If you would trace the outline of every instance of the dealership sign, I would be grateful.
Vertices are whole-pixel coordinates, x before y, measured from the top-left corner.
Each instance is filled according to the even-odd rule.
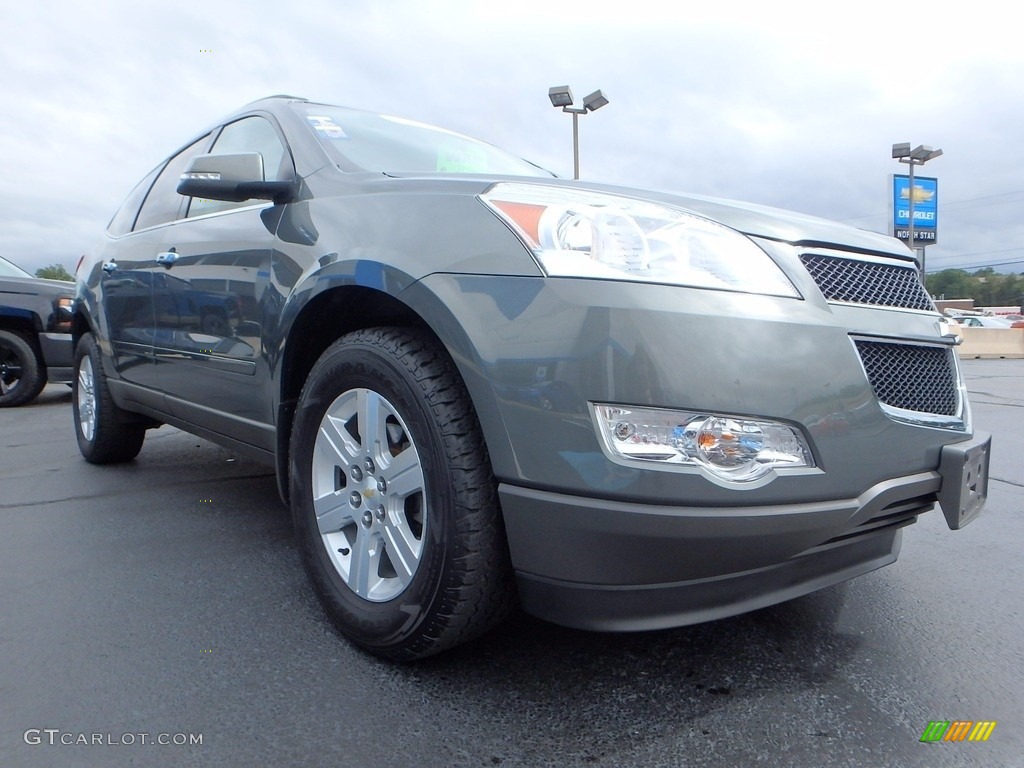
[[[906,242],[909,237],[911,195],[913,195],[914,235],[914,243],[920,247],[937,243],[937,211],[938,195],[936,178],[914,177],[912,191],[910,187],[910,180],[908,175],[892,175],[892,193],[890,199],[890,234]]]

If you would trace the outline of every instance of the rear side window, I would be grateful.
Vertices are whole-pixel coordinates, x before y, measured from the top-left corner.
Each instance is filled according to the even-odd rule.
[[[109,223],[107,230],[112,236],[120,236],[131,231],[141,204],[162,166],[162,164],[148,174],[129,194]]]
[[[138,230],[175,220],[181,207],[183,197],[176,192],[181,174],[185,171],[190,160],[202,151],[208,143],[209,136],[207,135],[187,147],[169,160],[153,184],[137,217],[134,229]]]

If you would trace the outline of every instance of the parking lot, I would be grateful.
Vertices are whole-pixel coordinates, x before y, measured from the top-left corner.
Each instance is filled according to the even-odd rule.
[[[68,387],[52,384],[34,404],[0,414],[0,766],[238,765],[435,766],[1024,766],[1024,474],[1024,360],[964,360],[976,428],[994,433],[989,504],[980,518],[960,532],[950,532],[937,510],[904,531],[902,555],[895,565],[792,602],[731,619],[656,634],[606,635],[566,630],[519,615],[483,640],[413,666],[389,666],[352,648],[332,629],[307,584],[271,470],[166,426],[150,434],[139,458],[128,466],[98,467],[84,463],[75,444]],[[997,721],[988,742],[920,743],[924,729],[935,720]]]

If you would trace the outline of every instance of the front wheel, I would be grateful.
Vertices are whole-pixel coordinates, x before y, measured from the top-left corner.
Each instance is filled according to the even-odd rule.
[[[41,392],[47,382],[46,372],[32,347],[24,337],[12,332],[0,331],[0,407],[11,407],[21,405],[31,401]]]
[[[82,337],[76,349],[75,360],[75,378],[72,384],[73,417],[78,445],[81,453],[88,462],[95,464],[120,463],[129,461],[136,457],[141,450],[145,436],[145,427],[131,421],[132,417],[115,404],[109,390],[100,357],[100,352],[92,333],[87,333]]]
[[[511,569],[496,494],[496,485],[476,417],[463,384],[445,351],[426,334],[412,330],[379,328],[352,332],[329,347],[310,373],[299,402],[291,442],[291,494],[294,519],[306,567],[318,597],[343,634],[368,651],[395,661],[427,657],[482,634],[507,615],[513,599]]]

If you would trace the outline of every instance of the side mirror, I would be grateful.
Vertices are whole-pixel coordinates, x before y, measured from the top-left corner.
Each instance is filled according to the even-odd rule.
[[[192,159],[187,169],[181,176],[177,188],[178,193],[187,196],[234,202],[242,202],[252,199],[267,199],[279,203],[287,203],[294,197],[295,183],[290,181],[265,181],[262,154],[254,152],[248,153],[200,155]]]

